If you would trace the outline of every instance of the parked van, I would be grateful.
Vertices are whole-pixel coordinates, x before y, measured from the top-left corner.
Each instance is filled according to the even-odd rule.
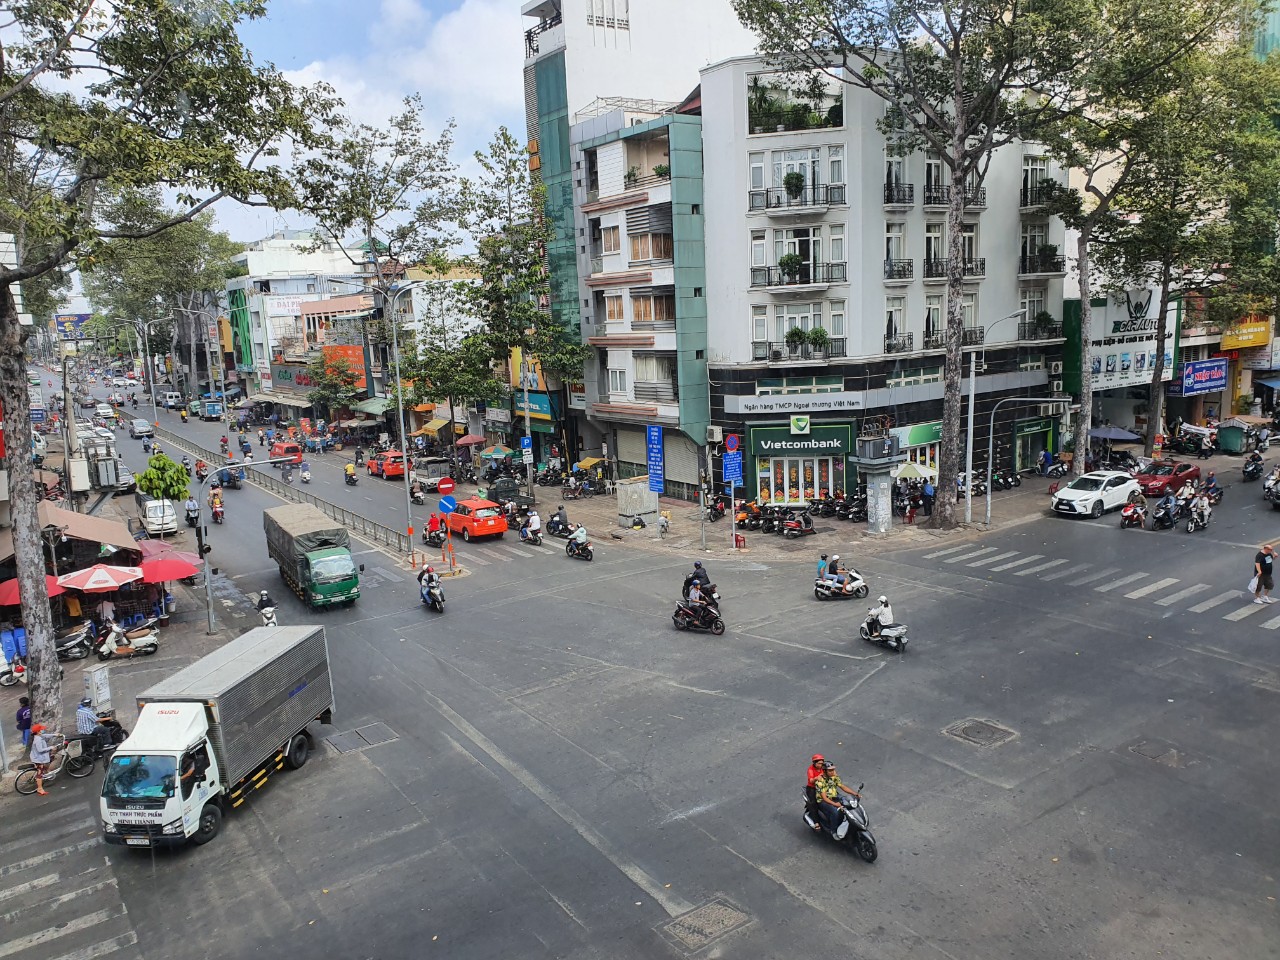
[[[413,478],[422,483],[425,489],[433,492],[437,490],[439,480],[450,475],[451,471],[451,463],[448,459],[441,457],[419,457],[414,460],[413,467]]]
[[[158,535],[168,533],[176,533],[178,528],[177,512],[174,503],[168,499],[157,499],[138,491],[135,496],[139,520],[149,535]]]
[[[291,458],[290,462],[296,464],[301,462],[303,458],[303,447],[298,443],[291,440],[275,441],[270,448],[270,459],[275,460],[285,457]]]
[[[158,402],[167,408],[178,409],[183,405],[184,400],[181,393],[170,391],[159,395]]]

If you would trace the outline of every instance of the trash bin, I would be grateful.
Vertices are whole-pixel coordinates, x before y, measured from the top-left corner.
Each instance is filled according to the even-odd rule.
[[[746,548],[746,539],[745,535],[735,533],[734,537],[735,549],[742,549]]]

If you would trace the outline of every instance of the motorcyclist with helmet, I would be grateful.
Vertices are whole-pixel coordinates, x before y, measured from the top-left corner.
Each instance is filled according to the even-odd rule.
[[[894,623],[892,608],[886,595],[881,595],[877,600],[877,606],[870,610],[869,621],[869,630],[872,637],[880,636],[882,629]]]
[[[575,552],[585,549],[588,541],[588,535],[584,524],[578,524],[570,538],[570,542],[575,544]]]
[[[831,761],[823,761],[823,775],[814,782],[819,815],[829,831],[837,839],[843,839],[848,830],[848,821],[844,814],[843,807],[839,800],[839,793],[843,792],[855,798],[859,798],[860,794],[844,785],[837,773],[835,763]]]
[[[443,598],[442,584],[442,580],[439,574],[435,571],[433,566],[427,564],[418,574],[417,579],[420,589],[420,595],[425,601],[430,591],[434,588],[439,588]]]
[[[825,759],[821,753],[815,753],[811,758],[811,762],[807,771],[807,784],[805,790],[806,805],[805,814],[806,821],[816,832],[821,829],[818,820],[818,809],[815,783],[825,775]]]

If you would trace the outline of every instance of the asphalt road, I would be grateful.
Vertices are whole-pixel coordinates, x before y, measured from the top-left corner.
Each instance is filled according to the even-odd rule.
[[[874,592],[888,592],[914,643],[906,658],[881,654],[855,637],[863,602],[820,603],[811,596],[811,563],[722,563],[713,568],[730,628],[723,638],[675,632],[668,617],[687,558],[604,543],[592,565],[508,542],[460,547],[489,563],[448,586],[448,613],[432,617],[418,605],[411,575],[371,551],[365,593],[354,608],[316,616],[285,595],[265,554],[259,512],[274,500],[254,488],[228,493],[227,524],[210,532],[227,604],[265,585],[278,593],[281,622],[322,621],[329,630],[338,700],[338,733],[384,724],[391,740],[346,753],[327,748],[301,771],[284,776],[231,818],[214,844],[155,857],[76,842],[61,869],[108,861],[111,895],[125,904],[133,942],[86,956],[191,958],[225,956],[618,958],[840,956],[875,958],[1275,958],[1280,827],[1269,801],[1279,774],[1271,733],[1279,695],[1280,607],[1252,606],[1241,594],[1257,540],[1280,532],[1280,515],[1262,507],[1259,486],[1235,484],[1206,533],[1120,531],[1114,514],[1095,522],[1048,517],[984,539],[951,539],[860,565]],[[824,751],[864,793],[881,856],[871,867],[807,831],[801,820],[801,774],[812,751]],[[399,527],[403,502],[395,485],[362,479],[369,517]],[[983,747],[946,732],[970,719],[996,724],[1008,739]],[[54,941],[0,943],[0,957],[71,957]],[[0,887],[50,866],[14,868],[6,853]],[[138,444],[121,441],[131,465],[142,465]],[[321,497],[327,468],[311,458]]]

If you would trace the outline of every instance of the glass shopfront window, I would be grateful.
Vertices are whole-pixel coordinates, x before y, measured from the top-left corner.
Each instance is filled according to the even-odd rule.
[[[815,498],[834,496],[839,486],[836,480],[838,473],[836,457],[780,457],[759,461],[757,495],[759,504],[790,505],[802,505]]]
[[[750,450],[755,462],[755,484],[751,494],[762,504],[801,506],[817,498],[834,496],[846,490],[845,459],[851,449],[853,427],[849,424],[812,424],[810,416],[793,415],[789,426],[770,426],[752,427],[748,430]]]

